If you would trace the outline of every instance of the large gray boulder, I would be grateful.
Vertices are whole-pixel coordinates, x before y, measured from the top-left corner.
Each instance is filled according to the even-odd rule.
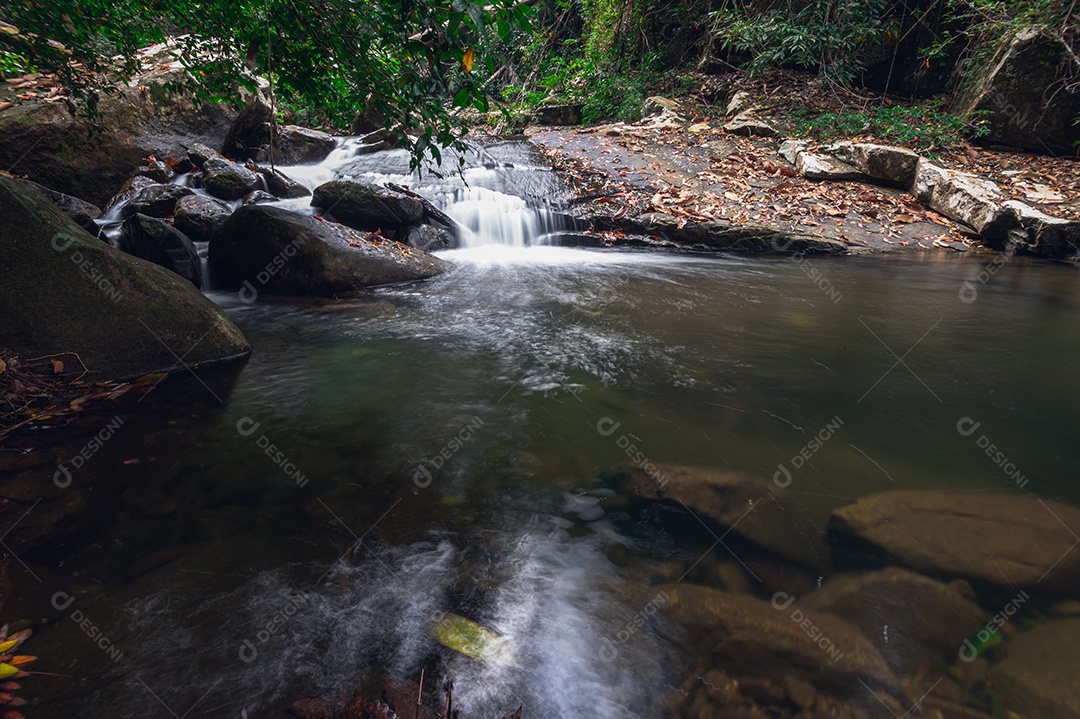
[[[252,171],[236,163],[220,158],[212,157],[205,160],[202,166],[204,187],[211,195],[226,201],[239,199],[251,192],[261,188],[261,183],[258,175]]]
[[[1017,589],[1025,588],[1080,597],[1080,547],[1076,546],[1080,530],[1080,508],[1018,494],[977,494],[943,491],[896,491],[870,495],[833,512],[829,526],[830,538],[836,547],[867,563],[896,563],[944,580],[962,578],[977,583]]]
[[[26,181],[49,199],[65,214],[92,235],[97,236],[99,229],[94,221],[103,215],[101,209],[94,205],[78,198],[45,187],[31,181]]]
[[[144,57],[148,69],[134,77],[116,93],[101,95],[97,107],[98,114],[92,121],[79,114],[73,116],[63,103],[24,103],[0,112],[0,167],[60,192],[80,198],[100,207],[106,204],[147,156],[165,157],[182,152],[192,142],[206,142],[216,145],[226,131],[235,112],[226,105],[197,101],[191,93],[174,91],[188,81],[185,70],[170,65],[172,58],[159,62],[150,54]]]
[[[224,204],[218,200],[201,195],[192,194],[181,198],[176,205],[174,213],[174,226],[193,240],[199,242],[208,242],[213,235],[230,216],[232,211]]]
[[[423,216],[423,206],[415,199],[401,195],[379,185],[347,181],[332,181],[315,188],[310,204],[341,222],[356,229],[394,231],[419,222]]]
[[[826,152],[851,166],[869,178],[907,189],[911,187],[915,180],[917,166],[920,158],[918,154],[907,148],[869,143],[841,142],[825,148]]]
[[[862,174],[858,169],[829,155],[800,152],[796,156],[795,165],[798,172],[807,179],[836,181],[861,179]]]
[[[190,239],[180,231],[158,218],[135,213],[123,222],[120,240],[120,248],[127,253],[161,266],[188,280],[196,287],[202,287],[201,263],[197,250]]]
[[[344,226],[270,206],[250,205],[241,208],[214,234],[209,246],[209,263],[215,282],[244,287],[249,292],[267,290],[280,293],[327,294],[428,278],[443,273],[447,267],[446,263],[424,252],[387,240],[371,240],[367,235]]]
[[[277,127],[275,162],[286,165],[316,163],[326,158],[336,145],[335,139],[328,133],[292,125]]]
[[[0,344],[17,354],[36,356],[68,352],[78,353],[94,380],[116,380],[181,369],[176,357],[182,357],[184,366],[195,368],[244,358],[252,351],[245,337],[217,306],[184,279],[152,263],[130,256],[89,235],[34,189],[0,175],[0,264],[4,269],[4,281],[0,283],[0,303],[19,310],[0,313]]]
[[[1080,716],[1080,684],[1075,680],[1080,673],[1080,618],[1046,622],[1016,636],[1005,646],[1005,660],[995,666],[992,675],[993,688],[1006,708],[1020,713],[1029,719],[1074,719]]]
[[[1080,221],[1050,216],[1022,202],[1010,200],[1003,203],[1003,207],[1013,212],[1018,217],[1021,227],[1026,234],[1026,251],[1043,256],[1062,258],[1075,258],[1080,252]]]
[[[960,91],[953,108],[960,116],[980,109],[989,112],[989,133],[981,141],[1020,147],[1042,153],[1049,152],[1070,155],[1075,152],[1075,142],[1080,139],[1080,126],[1074,122],[1080,111],[1080,91],[1064,82],[1062,69],[1073,63],[1061,41],[1034,28],[1026,28],[1010,39],[994,54],[994,61],[977,67]]]
[[[989,180],[972,174],[946,169],[922,157],[917,164],[915,181],[912,192],[920,202],[950,219],[963,223],[989,241],[1003,243],[1011,240],[1010,233],[1019,229],[1019,221],[1014,212],[1002,206],[1004,198],[998,186]]]

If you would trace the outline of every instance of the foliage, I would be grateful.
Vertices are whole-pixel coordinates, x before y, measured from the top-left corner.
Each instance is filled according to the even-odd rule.
[[[862,110],[812,115],[804,110],[793,111],[794,120],[793,135],[808,136],[823,140],[871,135],[885,141],[907,146],[920,151],[927,151],[957,145],[966,138],[984,136],[988,130],[984,116],[989,113],[981,111],[967,118],[960,118],[942,111],[941,100],[923,105],[907,106],[877,106]]]
[[[750,0],[745,0],[730,7],[712,14],[714,35],[735,50],[751,54],[748,70],[757,74],[770,67],[789,66],[817,70],[821,76],[848,85],[862,67],[863,52],[868,45],[879,41],[885,27],[882,22],[886,7],[886,0],[786,0],[779,7],[761,11],[761,3]]]
[[[0,50],[0,77],[15,77],[32,72],[32,67],[26,58],[16,53]]]
[[[16,31],[0,33],[0,50],[20,54],[44,71],[57,73],[60,81],[93,110],[96,98],[141,69],[137,49],[174,35],[199,95],[219,99],[237,99],[240,85],[255,89],[253,72],[274,77],[275,91],[287,105],[317,109],[341,128],[368,103],[397,127],[417,158],[427,155],[440,160],[439,146],[455,145],[465,126],[451,109],[470,107],[487,112],[490,95],[485,83],[497,69],[497,58],[489,51],[497,40],[508,41],[515,31],[531,32],[531,7],[511,0],[385,0],[376,4],[359,0],[209,0],[197,4],[165,0],[56,0],[48,3],[6,3],[0,10],[0,20],[13,25]]]

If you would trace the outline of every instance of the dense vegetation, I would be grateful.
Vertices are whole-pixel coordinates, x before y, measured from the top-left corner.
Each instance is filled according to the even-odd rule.
[[[1061,89],[1071,91],[1080,85],[1080,28],[1072,19],[1076,3],[1048,0],[675,0],[649,4],[640,0],[496,0],[490,4],[463,0],[391,0],[377,3],[346,0],[212,0],[198,4],[171,0],[63,0],[47,4],[11,3],[0,9],[0,19],[10,25],[0,32],[0,72],[9,75],[36,69],[57,72],[89,109],[115,78],[135,70],[137,48],[178,35],[201,94],[230,98],[257,73],[272,76],[280,106],[302,109],[309,124],[342,129],[359,107],[370,106],[411,134],[414,151],[438,154],[437,146],[450,144],[463,131],[462,107],[486,112],[496,105],[512,114],[554,102],[581,103],[585,122],[635,119],[647,94],[690,90],[689,72],[739,67],[756,77],[779,68],[814,72],[827,87],[863,87],[906,100],[907,105],[837,113],[831,118],[802,117],[796,125],[809,134],[830,127],[879,127],[900,135],[905,122],[929,126],[927,137],[947,143],[979,132],[978,118],[955,118],[939,106],[924,106],[923,99],[953,92],[967,70],[988,62],[1004,39],[1025,25],[1062,44],[1071,62],[1062,70]]]

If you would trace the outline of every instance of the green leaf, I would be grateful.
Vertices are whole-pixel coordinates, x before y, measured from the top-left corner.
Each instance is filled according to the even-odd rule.
[[[516,655],[506,639],[473,621],[456,614],[447,614],[429,625],[429,633],[439,643],[464,655],[477,660],[501,666],[512,664]]]

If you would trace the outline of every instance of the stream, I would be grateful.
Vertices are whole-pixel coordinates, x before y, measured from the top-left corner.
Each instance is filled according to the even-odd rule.
[[[649,608],[654,584],[679,581],[706,584],[736,574],[763,599],[785,583],[751,570],[780,560],[752,560],[681,507],[642,500],[616,471],[627,464],[698,464],[772,480],[781,464],[794,470],[785,491],[798,497],[812,527],[823,534],[830,512],[868,494],[901,488],[1023,493],[1080,505],[1076,408],[1080,402],[1080,286],[1072,267],[1014,256],[985,283],[973,280],[994,255],[945,253],[829,258],[573,249],[546,244],[565,224],[558,210],[569,194],[531,146],[518,142],[491,145],[471,158],[463,178],[412,177],[403,151],[357,156],[348,138],[321,164],[281,169],[310,188],[336,177],[409,184],[471,230],[460,249],[438,252],[453,268],[435,279],[340,298],[260,297],[249,303],[235,291],[208,290],[256,349],[246,366],[178,377],[138,402],[107,409],[43,438],[58,456],[70,455],[116,416],[124,422],[71,479],[94,513],[90,529],[29,565],[41,583],[9,561],[7,616],[44,620],[29,650],[42,657],[41,668],[79,679],[29,678],[23,684],[40,698],[32,717],[280,717],[294,699],[377,694],[385,679],[419,680],[434,696],[447,676],[467,717],[504,716],[523,704],[526,719],[586,715],[607,719],[666,716],[667,698],[691,673],[681,631]],[[436,643],[428,624],[447,613],[464,616],[503,636],[512,651],[504,662],[480,662]],[[1010,473],[956,428],[967,417],[1007,455]],[[814,588],[823,577],[794,569],[799,587]],[[821,443],[808,460],[792,462],[816,437]],[[311,213],[303,198],[278,204]],[[78,599],[60,609],[55,598],[61,591]]]

